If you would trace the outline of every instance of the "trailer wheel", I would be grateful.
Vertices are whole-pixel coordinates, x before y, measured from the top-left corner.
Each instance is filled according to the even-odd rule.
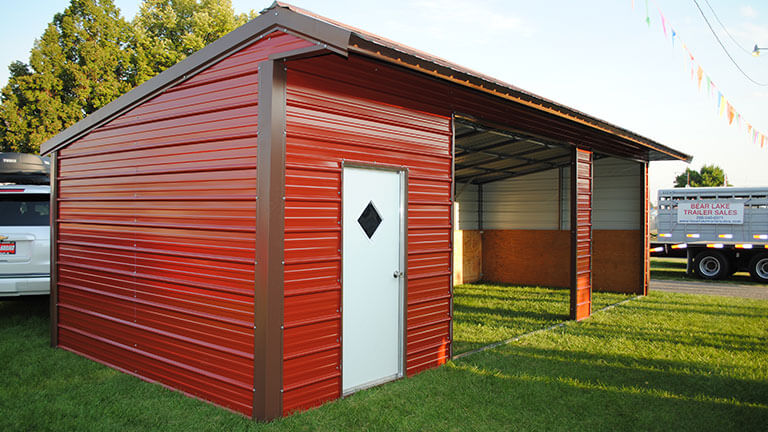
[[[698,254],[695,259],[695,272],[699,277],[712,280],[721,279],[730,274],[729,263],[724,254],[718,251],[705,251]]]
[[[768,283],[768,254],[757,254],[751,261],[749,267],[749,271],[751,275],[753,280],[764,283]]]

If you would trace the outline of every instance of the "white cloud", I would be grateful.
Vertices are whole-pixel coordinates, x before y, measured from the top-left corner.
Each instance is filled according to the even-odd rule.
[[[758,14],[756,10],[750,6],[748,5],[744,5],[746,6],[741,6],[739,9],[742,16],[748,18],[753,18],[757,17]]]

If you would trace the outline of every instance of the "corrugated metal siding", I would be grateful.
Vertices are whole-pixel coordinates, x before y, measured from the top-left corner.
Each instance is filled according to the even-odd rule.
[[[483,228],[490,230],[531,229],[548,230],[558,229],[560,207],[559,203],[560,195],[558,189],[559,169],[553,169],[547,171],[485,184],[483,186]]]
[[[576,148],[575,153],[575,216],[576,222],[574,256],[575,261],[574,272],[574,289],[571,294],[571,318],[578,320],[588,317],[591,313],[592,263],[592,224],[593,166],[592,152]]]
[[[408,168],[408,259],[407,360],[406,371],[409,375],[445,362],[449,354],[450,314],[451,121],[449,112],[439,116],[416,110],[415,95],[427,94],[431,89],[420,87],[421,81],[403,79],[402,72],[378,74],[378,64],[351,58],[347,61],[331,56],[288,63],[285,258],[284,413],[317,405],[324,401],[340,397],[341,385],[340,378],[341,224],[341,164],[343,160]]]
[[[255,210],[256,190],[257,65],[272,53],[308,46],[307,42],[286,34],[275,34],[235,54],[85,136],[60,152],[58,299],[60,346],[150,381],[157,382],[248,415],[252,415]]]
[[[643,228],[639,215],[642,210],[644,198],[644,192],[638,185],[642,184],[642,174],[643,164],[616,158],[606,157],[594,161],[593,229],[598,230],[639,230]]]

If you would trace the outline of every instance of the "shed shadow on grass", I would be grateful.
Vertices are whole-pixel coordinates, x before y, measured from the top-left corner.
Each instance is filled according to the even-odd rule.
[[[768,419],[768,384],[760,381],[734,378],[715,374],[705,368],[691,371],[689,363],[640,359],[630,355],[601,355],[580,351],[549,349],[515,345],[465,358],[449,365],[469,376],[455,377],[463,397],[472,399],[472,393],[490,390],[501,398],[483,401],[483,409],[497,417],[502,413],[508,426],[527,430],[762,430]]]
[[[566,288],[531,287],[482,282],[484,283],[456,285],[454,289],[454,322],[453,353],[458,354],[470,351],[494,343],[506,340],[533,331],[546,328],[569,319],[570,297],[570,290]],[[593,310],[597,310],[610,304],[616,303],[627,298],[627,294],[605,293],[594,292],[593,297]]]

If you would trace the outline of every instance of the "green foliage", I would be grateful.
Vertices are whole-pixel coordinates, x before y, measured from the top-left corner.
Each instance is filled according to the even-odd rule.
[[[15,62],[9,66],[9,81],[0,94],[0,151],[39,152],[40,145],[51,137],[107,104],[132,88],[159,73],[254,17],[255,13],[235,15],[230,0],[144,0],[135,19],[130,23],[123,18],[112,0],[71,0],[69,7],[56,15],[30,53],[29,63]]]
[[[159,73],[243,24],[249,19],[254,17],[255,13],[235,15],[230,0],[144,0],[137,15],[133,20],[134,36],[132,43],[134,51],[134,62],[137,68],[136,84],[139,84]]]
[[[725,174],[722,168],[715,165],[705,165],[698,171],[687,168],[685,172],[679,175],[675,179],[675,187],[684,187],[688,186],[693,187],[712,187],[725,185]]]
[[[131,33],[129,24],[119,16],[119,11],[110,0],[73,0],[63,13],[57,13],[31,51],[28,65],[18,62],[11,63],[9,82],[2,90],[0,110],[0,149],[4,151],[37,152],[40,144],[55,134],[103,106],[130,89],[131,66],[129,53],[125,50]]]

